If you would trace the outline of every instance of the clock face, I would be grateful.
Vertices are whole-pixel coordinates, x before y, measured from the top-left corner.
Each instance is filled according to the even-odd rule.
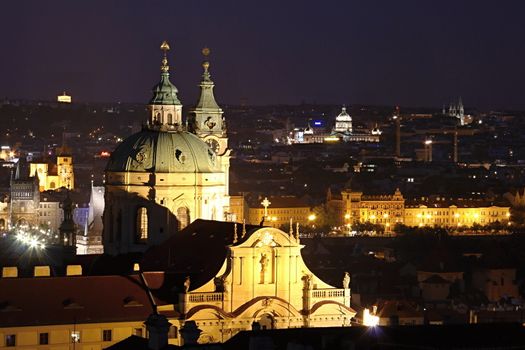
[[[207,139],[206,142],[210,148],[211,149],[216,153],[218,153],[220,146],[218,141],[214,139]]]

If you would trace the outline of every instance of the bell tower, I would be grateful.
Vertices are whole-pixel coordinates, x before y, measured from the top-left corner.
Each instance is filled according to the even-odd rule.
[[[224,155],[228,150],[228,144],[226,122],[223,115],[223,111],[216,102],[213,91],[214,87],[214,83],[211,79],[211,75],[209,71],[210,63],[208,59],[210,52],[209,48],[205,48],[201,51],[205,58],[202,64],[204,70],[201,83],[199,84],[201,91],[199,100],[196,106],[191,112],[191,127],[193,132],[207,143],[214,152],[219,156]]]

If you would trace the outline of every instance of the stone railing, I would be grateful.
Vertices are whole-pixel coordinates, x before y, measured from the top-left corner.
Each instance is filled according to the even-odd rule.
[[[223,303],[224,299],[224,293],[218,292],[213,292],[193,293],[183,293],[179,294],[179,307],[181,312],[185,313],[192,308],[201,304],[206,304],[221,307]]]
[[[186,302],[193,303],[205,303],[222,302],[223,300],[223,293],[209,292],[211,293],[190,293],[185,295],[186,297]]]
[[[350,289],[333,289],[313,289],[308,291],[310,304],[311,305],[321,301],[326,301],[328,300],[338,302],[349,307],[350,303]]]

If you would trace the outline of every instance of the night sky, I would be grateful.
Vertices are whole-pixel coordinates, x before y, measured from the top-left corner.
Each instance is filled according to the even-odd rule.
[[[219,103],[238,104],[244,97],[249,104],[297,104],[302,102],[340,104],[376,104],[439,107],[460,94],[467,108],[525,108],[525,1],[423,0],[345,1],[275,0],[267,1],[212,1],[98,0],[31,1],[17,0],[0,3],[0,97],[51,100],[65,88],[78,102],[148,102],[151,87],[158,81],[161,54],[159,46],[163,39],[169,40],[172,49],[169,54],[172,82],[178,87],[183,105],[195,104],[201,72],[201,47],[211,47],[211,70]]]

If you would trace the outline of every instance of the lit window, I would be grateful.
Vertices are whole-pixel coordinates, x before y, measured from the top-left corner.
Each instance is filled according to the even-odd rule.
[[[79,343],[80,341],[80,331],[72,331],[71,334],[71,339],[72,343]]]
[[[112,341],[112,330],[103,330],[103,341],[107,342]]]
[[[148,216],[147,209],[144,207],[140,207],[137,212],[137,221],[136,225],[137,233],[137,239],[140,241],[146,241],[148,238]]]

